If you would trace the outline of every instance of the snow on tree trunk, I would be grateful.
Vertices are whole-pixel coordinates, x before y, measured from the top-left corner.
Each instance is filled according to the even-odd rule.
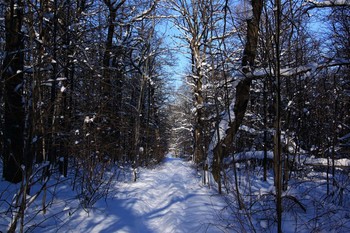
[[[232,89],[236,91],[235,96],[228,110],[219,124],[220,129],[219,133],[214,136],[209,147],[208,158],[208,165],[211,166],[214,179],[218,182],[220,174],[220,161],[229,149],[233,142],[238,129],[242,122],[244,117],[250,96],[250,88],[252,77],[253,79],[252,71],[256,54],[259,32],[259,25],[263,4],[263,0],[251,0],[253,14],[251,18],[247,18],[247,37],[242,59],[242,72],[244,76],[239,78]]]

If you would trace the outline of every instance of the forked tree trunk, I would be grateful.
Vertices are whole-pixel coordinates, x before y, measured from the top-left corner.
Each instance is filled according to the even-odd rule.
[[[228,152],[227,149],[229,149],[233,143],[236,134],[243,120],[247,107],[250,96],[250,89],[251,81],[253,77],[251,72],[254,67],[254,62],[256,55],[259,33],[259,25],[263,4],[263,0],[251,0],[253,14],[251,18],[247,19],[247,33],[246,42],[243,54],[242,63],[242,72],[244,73],[245,77],[240,80],[237,84],[235,90],[235,98],[233,108],[234,116],[232,116],[227,129],[224,136],[217,143],[213,149],[212,171],[214,179],[217,181],[219,180],[220,172],[220,162],[225,155],[224,152]]]

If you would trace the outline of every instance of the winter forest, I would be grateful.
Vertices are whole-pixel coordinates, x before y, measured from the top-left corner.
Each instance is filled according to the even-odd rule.
[[[162,232],[350,232],[350,0],[0,0],[0,173],[0,232],[140,232],[145,233]]]

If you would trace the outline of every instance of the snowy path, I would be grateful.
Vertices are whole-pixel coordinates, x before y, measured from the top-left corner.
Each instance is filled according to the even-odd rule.
[[[126,232],[135,233],[139,232],[146,233],[178,233],[211,232],[226,232],[220,224],[223,221],[218,218],[222,213],[222,209],[224,205],[221,198],[207,188],[201,186],[200,178],[196,176],[194,169],[190,167],[190,163],[174,158],[166,158],[164,162],[154,170],[142,170],[139,180],[135,183],[126,183],[119,187],[116,196],[111,200],[107,200],[107,204],[96,208],[87,216],[83,213],[76,219],[70,222],[71,227],[68,231],[77,232]]]

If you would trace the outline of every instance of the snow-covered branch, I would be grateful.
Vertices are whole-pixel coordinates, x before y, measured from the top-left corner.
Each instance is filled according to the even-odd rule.
[[[159,1],[160,0],[155,0],[149,8],[144,11],[140,14],[133,18],[131,21],[132,22],[142,21],[145,17],[150,15],[151,11],[152,13],[158,3]]]
[[[309,72],[314,72],[318,70],[330,67],[348,65],[350,65],[350,60],[338,59],[333,59],[331,60],[327,59],[327,60],[317,63],[311,63],[306,65],[290,68],[284,68],[280,70],[280,73],[282,77],[289,77],[295,75],[303,74]],[[275,74],[271,73],[266,69],[258,69],[254,70],[253,75],[255,78],[264,77],[270,75],[274,76],[273,75]]]
[[[343,6],[350,6],[350,0],[327,0],[323,1],[311,0],[306,0],[306,4],[309,5],[309,8],[307,8],[308,10],[314,8],[332,7]]]
[[[188,128],[181,126],[183,127],[174,128],[171,130],[175,131],[179,131],[182,130],[180,131],[184,130],[187,131],[192,132],[193,129],[192,128]]]

